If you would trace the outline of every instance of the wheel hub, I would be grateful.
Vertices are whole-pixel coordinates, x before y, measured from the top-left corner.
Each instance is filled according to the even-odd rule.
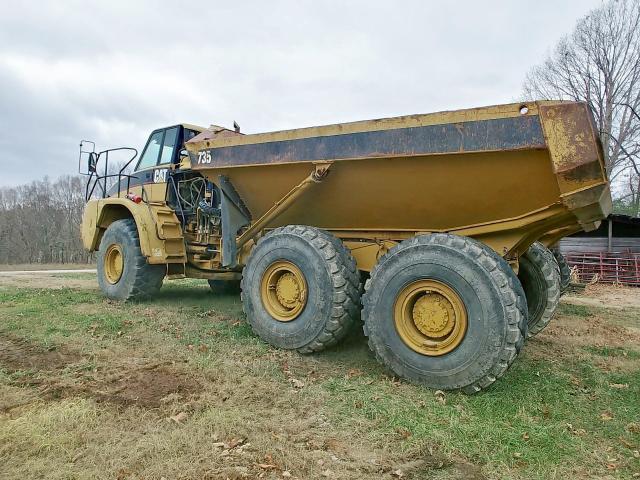
[[[302,272],[297,266],[290,262],[282,260],[273,263],[268,267],[263,276],[261,283],[261,296],[263,305],[269,314],[275,319],[279,321],[285,322],[293,320],[298,317],[306,305],[307,287],[306,281]]]
[[[412,313],[414,322],[418,330],[427,336],[438,338],[442,337],[448,334],[453,330],[455,323],[455,313],[450,302],[446,298],[437,293],[425,292],[425,294],[417,299],[414,305]]]
[[[286,307],[293,308],[296,303],[300,301],[300,285],[293,273],[285,273],[276,281],[276,294],[279,302]]]
[[[121,277],[124,269],[124,257],[122,249],[119,244],[113,244],[108,247],[104,257],[104,270],[107,281],[111,284],[117,284]]]
[[[460,345],[467,329],[467,316],[464,304],[458,294],[449,286],[436,280],[419,280],[407,285],[398,293],[394,306],[394,323],[401,338],[408,347],[421,354],[429,356],[436,356],[443,355],[452,351]]]

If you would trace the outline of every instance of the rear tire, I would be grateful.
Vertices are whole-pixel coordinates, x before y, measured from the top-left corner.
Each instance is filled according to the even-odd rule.
[[[503,375],[517,356],[518,347],[522,345],[523,314],[516,289],[515,276],[507,263],[490,248],[470,238],[439,233],[414,237],[399,244],[382,257],[371,273],[371,277],[365,287],[363,318],[370,347],[378,360],[394,374],[411,381],[434,389],[449,390],[459,389],[471,395],[488,386]],[[414,298],[404,297],[406,291],[417,292]],[[413,318],[414,328],[406,320],[407,315]],[[463,325],[465,329],[462,338],[459,332]]]
[[[558,247],[551,250],[558,266],[560,275],[560,296],[564,295],[570,286],[571,280],[571,270],[563,254],[559,251]]]
[[[545,328],[551,320],[559,303],[560,293],[560,272],[553,255],[542,243],[535,242],[520,259],[520,266],[518,276],[525,292],[529,315],[528,328],[528,338],[537,334]]]
[[[102,237],[97,255],[97,274],[99,286],[106,297],[116,300],[137,300],[149,298],[158,292],[161,287],[166,271],[165,265],[150,265],[141,250],[137,227],[133,219],[122,219],[114,222],[109,226]]]
[[[325,231],[312,227],[291,225],[275,229],[260,239],[253,249],[244,269],[241,284],[243,309],[254,332],[267,343],[283,349],[295,349],[302,353],[308,353],[320,351],[339,342],[348,333],[358,313],[360,299],[358,273],[354,259],[341,241]]]
[[[236,294],[240,293],[240,280],[217,280],[209,279],[208,283],[213,293],[218,294],[229,295]]]

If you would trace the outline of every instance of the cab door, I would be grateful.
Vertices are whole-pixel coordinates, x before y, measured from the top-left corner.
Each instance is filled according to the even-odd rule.
[[[136,177],[135,182],[139,187],[131,190],[132,192],[142,196],[146,200],[154,202],[165,202],[168,178],[170,169],[175,160],[178,150],[182,126],[173,126],[152,132],[140,158],[133,175]]]

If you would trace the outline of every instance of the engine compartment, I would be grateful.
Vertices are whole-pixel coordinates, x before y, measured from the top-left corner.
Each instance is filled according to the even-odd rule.
[[[168,202],[175,210],[178,217],[181,222],[187,248],[188,261],[199,268],[209,270],[219,267],[221,247],[221,223],[220,192],[216,186],[199,175],[192,175],[178,178],[174,181],[175,188],[169,190],[169,197]]]

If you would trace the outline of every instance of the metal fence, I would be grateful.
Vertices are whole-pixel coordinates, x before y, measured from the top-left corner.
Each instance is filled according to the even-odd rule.
[[[577,275],[579,281],[586,283],[597,281],[607,283],[614,283],[640,287],[640,253],[591,252],[565,252],[564,255],[573,272]]]

